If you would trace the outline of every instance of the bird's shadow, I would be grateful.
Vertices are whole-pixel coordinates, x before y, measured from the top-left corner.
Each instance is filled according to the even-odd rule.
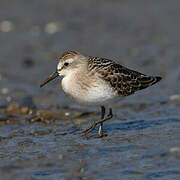
[[[140,130],[145,129],[150,127],[159,126],[165,124],[174,122],[179,121],[180,121],[179,118],[168,118],[164,119],[148,120],[137,120],[126,122],[117,122],[109,124],[108,123],[104,124],[103,123],[103,128],[106,132],[110,132],[113,131],[113,132],[121,130],[123,131],[132,130]],[[97,132],[97,128],[96,126],[96,130]]]

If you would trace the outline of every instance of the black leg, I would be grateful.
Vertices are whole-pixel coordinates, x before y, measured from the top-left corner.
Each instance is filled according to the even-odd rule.
[[[100,124],[98,132],[99,136],[102,137],[103,135],[103,122],[101,123]],[[103,106],[101,106],[101,119],[104,119],[105,113],[105,107]]]
[[[112,108],[109,108],[109,115],[107,116],[112,116],[113,118]]]
[[[102,124],[106,121],[111,119],[113,117],[112,108],[111,109],[110,107],[108,116],[100,120],[95,122],[90,126],[88,128],[81,132],[82,133],[85,135],[86,135],[92,131],[93,131],[95,127],[99,124],[101,125]],[[103,116],[105,113],[104,109],[106,108],[102,107],[100,108],[102,108],[102,112],[101,116]],[[99,136],[102,137],[104,136],[98,133]]]
[[[105,107],[103,106],[101,106],[101,119],[103,119],[105,115]]]

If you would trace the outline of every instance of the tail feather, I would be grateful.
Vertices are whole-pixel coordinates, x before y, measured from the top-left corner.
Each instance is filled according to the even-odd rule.
[[[140,85],[139,90],[146,88],[153,85],[162,79],[161,77],[157,76],[156,77],[150,76],[141,76],[143,77],[139,77],[138,80]]]
[[[163,78],[159,76],[157,76],[153,78],[155,79],[155,80],[153,84],[157,83],[158,82]]]

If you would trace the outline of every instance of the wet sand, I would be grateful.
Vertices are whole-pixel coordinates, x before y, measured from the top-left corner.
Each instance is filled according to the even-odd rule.
[[[45,0],[33,1],[17,0],[11,1],[1,0],[0,5],[0,134],[0,174],[2,179],[100,179],[150,179],[172,179],[176,180],[180,179],[180,110],[180,82],[180,40],[179,36],[180,28],[179,18],[180,14],[179,8],[180,4],[178,0],[170,1],[166,0],[154,1],[150,0],[146,2],[142,0],[132,1],[100,1],[80,0],[72,1]],[[54,81],[43,88],[39,88],[40,83],[54,71],[57,63],[56,56],[69,49],[77,50],[87,55],[105,57],[113,60],[125,66],[149,75],[156,75],[164,77],[162,81],[151,87],[126,98],[118,103],[114,108],[115,117],[104,125],[104,129],[108,136],[103,138],[89,138],[81,137],[78,133],[100,117],[100,108],[81,107],[67,98],[60,87],[60,78]],[[98,127],[91,133],[96,135]]]

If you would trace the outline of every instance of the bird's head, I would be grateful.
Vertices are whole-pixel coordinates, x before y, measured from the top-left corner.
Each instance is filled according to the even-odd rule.
[[[64,53],[58,58],[57,70],[48,78],[39,86],[41,87],[43,86],[54,79],[59,76],[66,76],[70,74],[75,71],[76,71],[82,67],[87,64],[85,56],[84,56],[80,53],[76,51],[68,51]]]

